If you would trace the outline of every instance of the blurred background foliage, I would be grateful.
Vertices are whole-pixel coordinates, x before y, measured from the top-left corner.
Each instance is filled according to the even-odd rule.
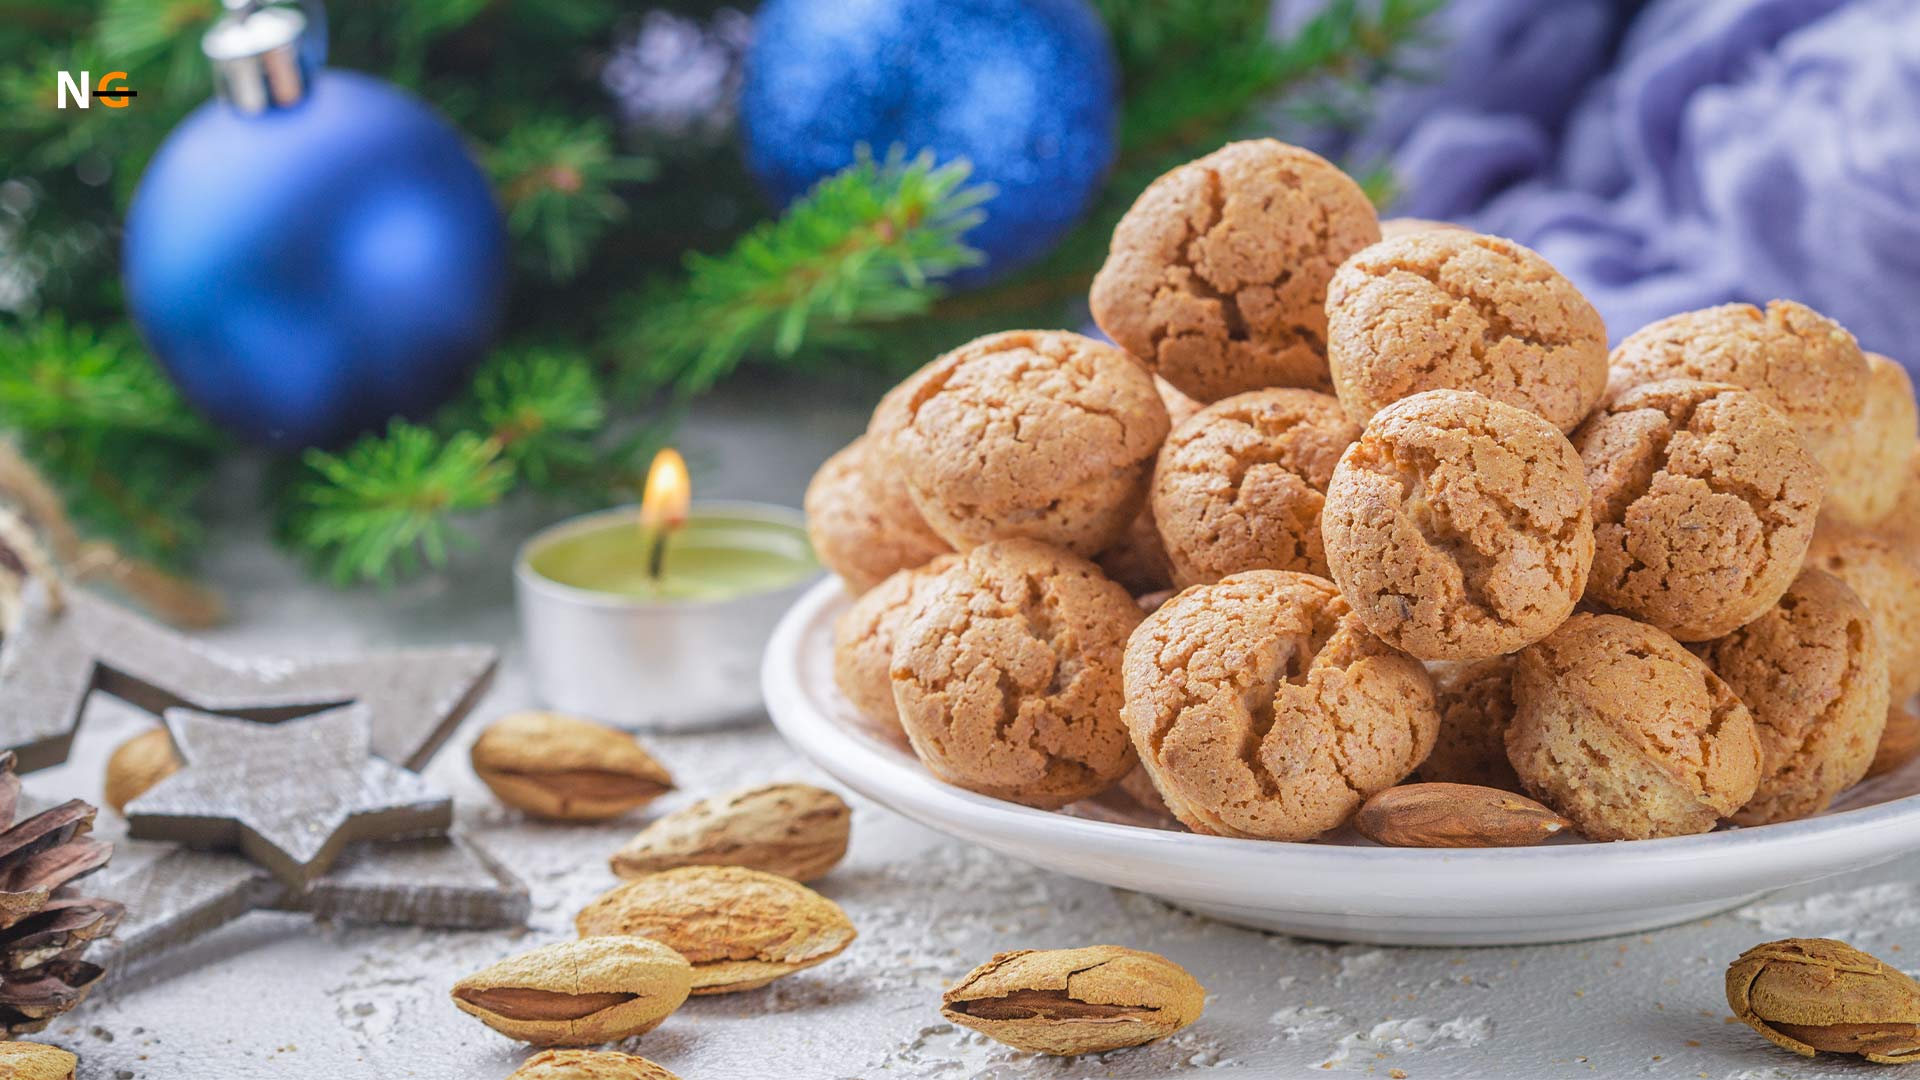
[[[992,206],[963,161],[933,161],[913,147],[880,148],[777,214],[759,197],[731,135],[731,100],[751,13],[691,1],[639,7],[602,0],[344,0],[329,6],[331,64],[375,73],[427,99],[464,132],[490,177],[510,230],[515,271],[503,341],[462,398],[431,418],[403,419],[344,448],[308,451],[267,471],[280,539],[337,581],[387,580],[445,561],[461,518],[521,491],[600,504],[629,496],[677,403],[712,386],[743,362],[784,365],[869,364],[906,368],[982,331],[1014,325],[1072,325],[1115,220],[1154,176],[1235,136],[1276,102],[1320,124],[1351,123],[1412,44],[1426,37],[1442,0],[1335,0],[1284,33],[1270,33],[1264,0],[1095,0],[1123,71],[1120,155],[1094,211],[1047,258],[985,288],[949,295],[942,278],[978,261],[963,237]],[[145,163],[173,127],[212,92],[198,37],[218,13],[218,0],[0,0],[0,425],[57,484],[84,527],[142,555],[179,563],[196,550],[195,497],[231,445],[184,406],[126,325],[117,264],[120,222]],[[55,110],[55,71],[130,71],[139,109]],[[694,65],[666,101],[647,79]],[[1348,161],[1384,197],[1391,178]]]

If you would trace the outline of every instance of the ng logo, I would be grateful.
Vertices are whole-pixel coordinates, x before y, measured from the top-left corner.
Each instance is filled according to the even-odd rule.
[[[91,98],[96,96],[102,99],[101,103],[112,108],[126,108],[137,95],[135,90],[109,88],[114,82],[124,83],[128,74],[123,71],[108,72],[99,79],[97,86],[91,84],[90,71],[80,71],[76,80],[74,72],[58,71],[56,107],[65,110],[71,102],[82,110],[90,108]]]

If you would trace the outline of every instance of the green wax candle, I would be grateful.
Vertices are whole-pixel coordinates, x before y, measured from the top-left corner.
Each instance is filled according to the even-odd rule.
[[[573,588],[632,599],[689,602],[716,601],[793,586],[821,572],[803,529],[774,521],[703,510],[696,505],[686,523],[667,540],[662,573],[657,580],[647,572],[648,552],[634,514],[615,515],[604,523],[560,537],[528,553],[528,566],[542,577]]]

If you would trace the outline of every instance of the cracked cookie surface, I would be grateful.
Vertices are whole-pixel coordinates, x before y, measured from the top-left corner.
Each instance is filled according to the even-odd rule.
[[[1812,437],[1838,430],[1858,416],[1867,396],[1868,365],[1853,336],[1836,322],[1799,303],[1775,299],[1763,310],[1748,304],[1729,304],[1682,313],[1654,322],[1627,337],[1611,354],[1610,396],[1646,382],[1678,378],[1735,385],[1750,390],[1783,415],[1804,436]]]
[[[1741,825],[1755,825],[1804,817],[1824,811],[1834,797],[1863,778],[1873,760],[1888,714],[1887,663],[1869,610],[1844,582],[1820,569],[1805,569],[1773,608],[1730,634],[1698,647],[1696,651],[1752,712],[1761,749],[1760,783],[1754,795],[1732,818]]]
[[[941,780],[979,793],[1050,810],[1107,789],[1133,766],[1135,759],[1121,718],[1121,662],[1128,636],[1143,616],[1131,597],[1089,562],[1047,545],[1018,539],[981,545],[933,581],[897,636],[890,676],[900,721],[918,758]]]
[[[834,676],[837,686],[877,731],[899,737],[901,731],[890,678],[892,652],[900,629],[921,599],[928,595],[933,580],[959,562],[959,555],[945,554],[920,567],[898,571],[859,597],[834,623]]]
[[[1268,389],[1233,396],[1206,407],[1174,429],[1161,449],[1155,467],[1150,503],[1176,587],[1212,583],[1237,572],[1258,569],[1295,570],[1324,576],[1328,572],[1319,519],[1334,467],[1360,431],[1331,396],[1303,389]]]
[[[1913,383],[1903,367],[1885,356],[1868,352],[1869,388],[1864,408],[1853,422],[1811,444],[1814,455],[1827,469],[1828,481],[1822,508],[1823,517],[1845,525],[1872,526],[1893,514],[1902,497],[1902,484],[1889,478],[1904,478],[1920,444],[1920,410],[1916,406]]]
[[[1380,238],[1378,219],[1363,190],[1341,170],[1314,153],[1270,139],[1237,142],[1164,174],[1146,189],[1116,227],[1107,260],[1093,282],[1090,299],[1094,320],[1112,339],[1186,393],[1206,402],[1271,385],[1330,389],[1325,346],[1327,284],[1341,261]]]
[[[935,534],[905,495],[904,486],[884,482],[885,470],[870,460],[872,443],[864,435],[829,458],[810,480],[803,502],[811,545],[823,564],[840,576],[854,594],[863,593],[900,569],[918,567],[952,548]]]
[[[1507,735],[1508,757],[1528,792],[1576,823],[1582,835],[1595,840],[1642,839],[1707,832],[1750,800],[1760,779],[1760,748],[1752,715],[1731,688],[1702,661],[1660,629],[1621,616],[1578,613],[1548,637],[1518,654],[1513,681],[1515,714]]]
[[[1574,436],[1592,491],[1596,551],[1586,599],[1659,627],[1682,641],[1700,641],[1722,636],[1770,609],[1798,574],[1814,531],[1824,482],[1823,472],[1787,421],[1755,394],[1730,385],[1670,379],[1629,389],[1604,406]]]
[[[1343,824],[1369,796],[1406,778],[1431,751],[1439,721],[1429,677],[1422,665],[1379,641],[1353,614],[1329,580],[1287,571],[1253,571],[1181,592],[1146,619],[1126,647],[1126,723],[1136,750],[1172,814],[1196,833],[1281,840],[1307,840]]]
[[[1322,530],[1331,574],[1362,620],[1388,643],[1424,660],[1475,660],[1514,651],[1550,633],[1571,612],[1585,589],[1594,547],[1589,491],[1578,456],[1559,429],[1541,417],[1468,391],[1434,390],[1402,399],[1379,412],[1336,467],[1322,516]]]
[[[1439,229],[1405,234],[1370,246],[1347,260],[1334,276],[1328,290],[1328,355],[1335,391],[1350,416],[1363,425],[1382,407],[1418,392],[1435,389],[1469,389],[1542,416],[1565,432],[1573,430],[1592,410],[1608,384],[1607,332],[1599,314],[1570,282],[1536,253],[1512,241],[1456,229]]]
[[[935,533],[960,550],[997,539],[1026,538],[1051,543],[1086,556],[1112,546],[1143,507],[1153,458],[1168,429],[1167,411],[1148,372],[1124,351],[1079,335],[1061,331],[1011,331],[979,338],[932,361],[882,401],[868,430],[903,476],[912,501]]]
[[[1520,783],[1507,757],[1505,737],[1514,712],[1511,680],[1516,658],[1511,654],[1478,661],[1428,665],[1434,683],[1440,723],[1434,748],[1417,772],[1420,781],[1479,785],[1519,792]]]
[[[1871,612],[1888,662],[1891,698],[1895,704],[1905,703],[1920,691],[1920,563],[1915,552],[1905,550],[1876,532],[1828,526],[1819,527],[1807,554],[1806,565],[1818,567],[1845,581]]]

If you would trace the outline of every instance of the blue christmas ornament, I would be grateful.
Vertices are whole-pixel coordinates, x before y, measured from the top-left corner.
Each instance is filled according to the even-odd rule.
[[[963,157],[972,163],[974,179],[997,187],[985,221],[966,237],[991,260],[986,267],[959,276],[964,285],[1004,273],[1049,251],[1090,206],[1115,155],[1119,89],[1116,62],[1103,24],[1085,0],[767,0],[756,16],[754,39],[746,58],[740,108],[748,167],[782,205],[854,160],[858,145],[882,154],[897,143],[912,152],[930,148],[941,162]]]
[[[204,47],[215,65],[222,96],[191,114],[168,138],[142,176],[125,224],[124,271],[128,306],[148,345],[187,399],[225,430],[244,440],[282,448],[335,444],[401,415],[420,415],[447,400],[495,338],[504,291],[507,252],[501,216],[485,179],[454,129],[427,106],[384,82],[354,73],[318,69],[298,11],[273,7],[234,14],[209,32]]]

